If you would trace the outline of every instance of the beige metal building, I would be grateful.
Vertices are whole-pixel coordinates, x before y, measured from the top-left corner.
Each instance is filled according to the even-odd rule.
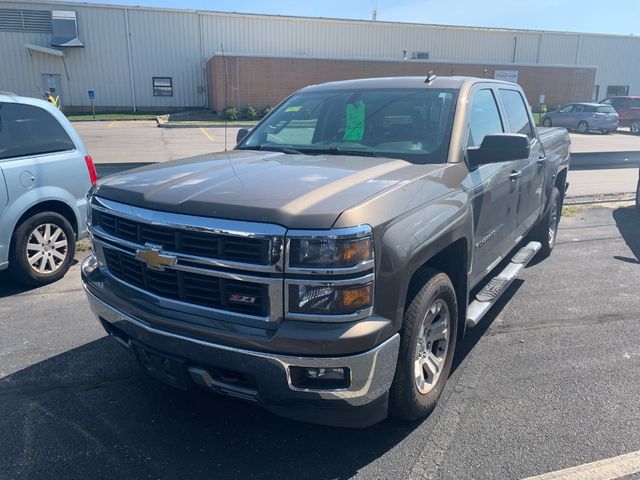
[[[611,95],[640,94],[640,37],[478,28],[386,22],[275,16],[74,3],[0,0],[0,89],[38,97],[45,90],[54,90],[67,109],[87,109],[91,106],[90,91],[98,109],[149,110],[207,107],[223,87],[207,67],[208,62],[224,50],[228,58],[291,58],[310,61],[329,59],[350,62],[383,62],[389,65],[383,72],[408,72],[433,70],[447,75],[448,65],[466,66],[482,74],[531,83],[530,69],[583,72],[569,77],[568,93],[556,92],[553,81],[542,91],[535,91],[557,101],[600,99]],[[253,86],[242,88],[240,78],[228,85],[228,98],[239,106],[244,102],[267,103],[263,100],[250,100]],[[456,66],[456,74],[465,73]]]

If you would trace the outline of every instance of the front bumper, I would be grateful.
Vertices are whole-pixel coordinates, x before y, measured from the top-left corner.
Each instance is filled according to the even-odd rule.
[[[371,350],[352,355],[323,357],[283,355],[267,352],[254,351],[216,343],[157,328],[141,318],[136,318],[98,298],[88,287],[89,277],[85,271],[90,269],[91,257],[82,264],[83,284],[92,310],[107,332],[127,348],[141,346],[184,362],[190,378],[190,382],[218,393],[256,402],[277,414],[296,419],[335,426],[362,427],[374,424],[386,417],[388,393],[394,376],[399,347],[399,335],[395,334]],[[349,387],[340,389],[315,389],[294,387],[290,370],[292,366],[321,368],[344,367],[349,369],[351,380]],[[229,372],[240,375],[249,382],[240,383],[228,381]],[[222,377],[220,371],[226,372]]]

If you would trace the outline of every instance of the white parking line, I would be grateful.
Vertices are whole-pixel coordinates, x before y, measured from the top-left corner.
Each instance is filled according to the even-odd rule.
[[[533,477],[529,477],[523,480],[614,480],[633,474],[640,472],[640,450],[615,457],[573,467]]]

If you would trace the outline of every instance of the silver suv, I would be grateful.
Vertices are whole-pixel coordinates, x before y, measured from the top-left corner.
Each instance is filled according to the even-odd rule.
[[[0,271],[9,267],[19,281],[33,285],[41,285],[58,280],[67,272],[73,260],[76,240],[87,236],[86,221],[86,193],[97,177],[94,165],[77,133],[63,114],[51,104],[42,100],[0,93]]]

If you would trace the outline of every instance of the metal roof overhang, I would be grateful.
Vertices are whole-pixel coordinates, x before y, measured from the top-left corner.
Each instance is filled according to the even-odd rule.
[[[30,52],[28,53],[36,52],[40,53],[60,57],[64,57],[64,52],[54,49],[28,43],[25,43],[24,46]]]

